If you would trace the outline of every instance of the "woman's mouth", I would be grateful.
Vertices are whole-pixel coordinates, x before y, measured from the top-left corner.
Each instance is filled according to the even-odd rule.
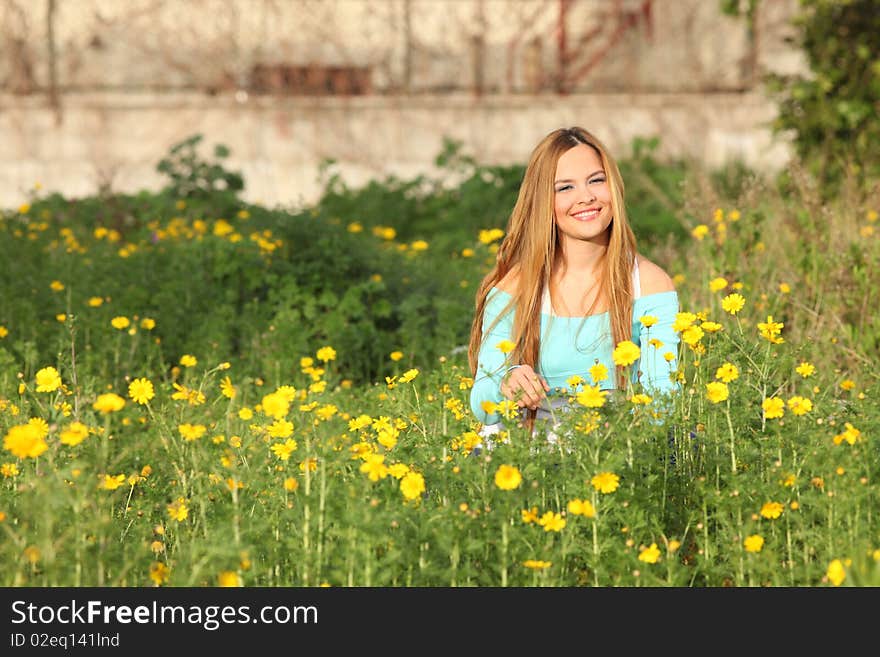
[[[578,220],[583,221],[589,220],[594,218],[599,215],[600,209],[589,209],[582,211],[570,215],[574,218]]]

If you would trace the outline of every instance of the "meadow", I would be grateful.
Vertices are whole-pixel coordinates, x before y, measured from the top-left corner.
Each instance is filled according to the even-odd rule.
[[[8,265],[0,278],[0,549],[3,586],[372,586],[395,587],[499,586],[744,587],[880,586],[880,537],[877,358],[880,339],[873,302],[880,291],[879,196],[826,195],[794,165],[782,182],[737,168],[707,174],[694,165],[657,163],[648,142],[622,164],[634,227],[643,253],[673,274],[681,301],[675,394],[656,400],[637,388],[601,395],[602,371],[572,381],[572,412],[560,415],[555,440],[512,423],[489,450],[467,402],[472,381],[464,353],[477,283],[491,264],[523,169],[483,166],[451,146],[437,160],[448,169],[444,179],[384,180],[353,191],[327,167],[327,193],[315,207],[271,209],[239,200],[243,181],[219,165],[196,160],[196,138],[163,161],[171,182],[162,192],[69,199],[34,188],[30,203],[1,212],[0,249]]]

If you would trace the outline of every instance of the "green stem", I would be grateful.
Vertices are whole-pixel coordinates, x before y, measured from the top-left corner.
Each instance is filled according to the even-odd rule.
[[[732,473],[737,474],[737,465],[735,453],[735,436],[730,413],[730,400],[728,396],[726,404],[725,414],[729,431],[730,441],[731,463]]]
[[[507,566],[509,541],[508,532],[508,524],[506,520],[502,524],[501,531],[502,529],[501,578],[501,586],[504,587],[508,586],[508,564]]]

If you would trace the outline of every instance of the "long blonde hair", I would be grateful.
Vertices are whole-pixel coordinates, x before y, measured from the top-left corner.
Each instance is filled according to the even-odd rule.
[[[505,316],[512,306],[515,310],[511,340],[516,344],[509,356],[509,363],[536,366],[540,353],[541,314],[543,293],[549,282],[559,243],[554,212],[554,180],[558,161],[562,154],[581,143],[594,149],[600,157],[610,187],[612,216],[607,249],[598,266],[597,281],[608,302],[612,341],[615,345],[632,337],[632,269],[636,255],[636,240],[628,221],[624,200],[624,184],[616,162],[597,138],[583,128],[572,127],[551,132],[533,150],[493,268],[483,279],[476,293],[476,307],[471,329],[468,354],[471,373],[476,376],[478,355],[484,336],[492,327],[483,328],[483,317],[489,291],[512,271],[516,272],[517,280],[511,301],[498,316]],[[617,367],[618,387],[625,387],[624,369]],[[533,420],[534,412],[529,412],[528,418]]]

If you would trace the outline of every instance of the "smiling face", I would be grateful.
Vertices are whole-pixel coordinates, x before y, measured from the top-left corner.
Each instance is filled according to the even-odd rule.
[[[561,155],[558,161],[554,181],[554,214],[560,240],[590,241],[603,246],[608,244],[608,230],[613,218],[612,209],[612,192],[599,153],[591,147],[584,144],[578,144]]]

